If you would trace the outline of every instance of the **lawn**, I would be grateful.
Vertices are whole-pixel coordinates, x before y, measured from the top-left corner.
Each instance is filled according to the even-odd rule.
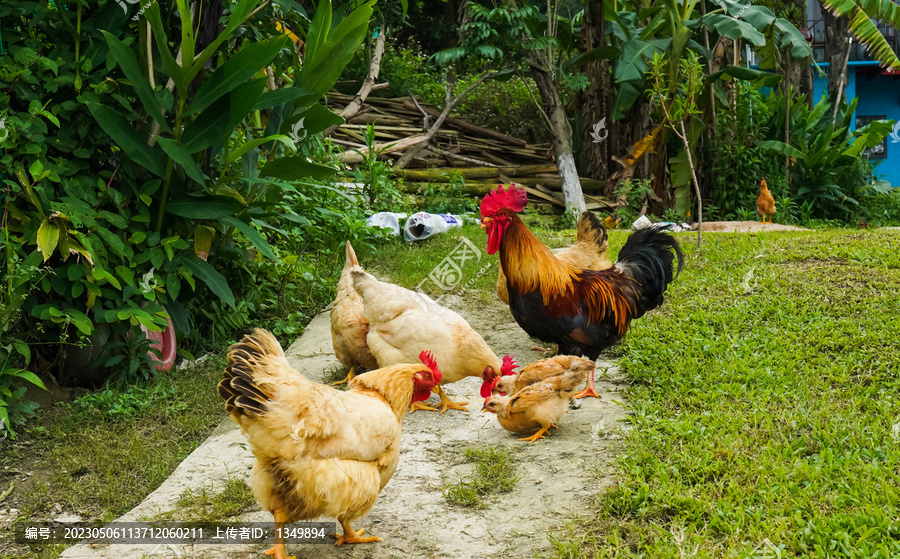
[[[560,538],[558,557],[896,557],[900,550],[900,409],[898,371],[900,360],[900,255],[900,230],[833,230],[821,232],[707,235],[701,256],[682,234],[688,265],[669,293],[663,309],[633,323],[625,342],[616,349],[632,384],[629,393],[633,431],[622,444],[618,465],[619,487],[599,497],[596,509]]]

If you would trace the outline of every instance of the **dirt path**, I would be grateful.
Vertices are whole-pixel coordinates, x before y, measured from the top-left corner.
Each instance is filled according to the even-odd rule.
[[[544,440],[530,446],[501,428],[494,417],[480,413],[479,379],[471,378],[445,387],[450,398],[469,401],[469,412],[450,411],[441,416],[431,412],[417,412],[404,418],[400,466],[369,515],[354,525],[384,540],[380,543],[351,546],[313,545],[288,545],[288,551],[299,558],[352,558],[427,557],[470,559],[477,557],[529,558],[552,549],[547,534],[584,512],[599,488],[612,484],[611,446],[626,428],[622,393],[624,385],[617,369],[607,362],[598,367],[597,388],[604,399],[587,399],[560,420],[560,428]],[[141,520],[174,509],[178,496],[187,488],[197,489],[221,484],[230,477],[248,477],[253,458],[245,440],[229,419],[187,459],[160,488],[120,520]],[[441,493],[444,486],[471,472],[462,453],[467,446],[499,445],[513,449],[513,462],[520,479],[513,490],[490,498],[484,508],[474,509],[450,505]],[[441,302],[461,313],[499,355],[510,354],[525,363],[544,357],[530,348],[535,344],[514,322],[506,305],[456,297]],[[263,558],[264,545],[197,545],[193,546],[115,545],[95,547],[80,545],[67,549],[61,557],[134,559],[145,557]],[[287,352],[292,364],[311,379],[323,381],[323,372],[339,366],[332,353],[328,316],[323,313],[312,322],[305,333]],[[271,522],[271,514],[259,510],[242,516],[240,520]]]

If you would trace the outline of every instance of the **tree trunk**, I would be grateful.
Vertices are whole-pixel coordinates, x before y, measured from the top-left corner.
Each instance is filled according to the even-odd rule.
[[[609,167],[610,156],[615,154],[610,152],[610,138],[609,100],[607,92],[611,89],[608,83],[611,76],[606,60],[589,62],[583,69],[589,83],[583,91],[579,92],[582,127],[582,159],[586,176],[597,179],[605,179],[611,174]],[[604,45],[604,17],[602,0],[585,0],[584,21],[581,33],[581,52],[587,52]],[[598,130],[594,131],[596,125]]]
[[[541,96],[551,132],[551,143],[556,155],[558,170],[561,182],[561,188],[565,198],[566,210],[577,218],[586,209],[582,190],[574,160],[572,145],[572,132],[568,122],[564,108],[561,103],[558,90],[552,76],[540,59],[539,54],[535,51],[529,51],[527,57],[531,73]]]
[[[844,101],[837,98],[839,90],[845,92],[847,81],[847,56],[850,46],[848,42],[849,32],[849,24],[846,18],[836,16],[823,4],[823,12],[825,27],[825,61],[829,63],[828,71],[827,96],[838,104]]]

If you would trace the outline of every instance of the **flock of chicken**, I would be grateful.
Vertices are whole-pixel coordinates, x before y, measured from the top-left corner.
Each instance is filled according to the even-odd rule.
[[[450,409],[465,410],[466,402],[451,402],[440,386],[472,376],[482,378],[483,411],[493,412],[504,429],[534,435],[520,440],[537,441],[566,413],[570,397],[598,396],[594,389],[594,360],[625,334],[631,320],[660,305],[667,286],[681,270],[684,258],[676,240],[656,226],[630,234],[614,265],[606,258],[607,232],[594,216],[587,212],[579,219],[577,243],[554,256],[517,217],[528,201],[524,189],[499,187],[486,195],[481,204],[482,227],[487,231],[487,254],[499,254],[501,270],[497,285],[497,296],[508,303],[515,321],[532,337],[558,345],[559,355],[524,366],[517,374],[511,356],[498,357],[462,317],[421,294],[376,279],[361,268],[349,243],[331,314],[332,337],[336,357],[350,369],[347,392],[310,381],[290,366],[281,347],[271,334],[259,328],[230,349],[224,378],[217,387],[229,413],[247,436],[256,459],[251,476],[254,495],[273,514],[276,525],[325,516],[338,519],[344,534],[335,534],[336,544],[381,541],[353,530],[351,523],[367,513],[398,466],[402,419],[407,408],[436,410],[424,404],[433,390],[441,397],[441,414]],[[278,531],[274,546],[265,554],[289,559]],[[586,389],[574,394],[587,376]]]

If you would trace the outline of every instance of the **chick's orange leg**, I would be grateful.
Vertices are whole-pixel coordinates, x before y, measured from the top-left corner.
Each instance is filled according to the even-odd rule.
[[[585,389],[579,393],[574,396],[575,399],[579,399],[584,398],[589,396],[593,397],[600,398],[600,396],[596,391],[594,385],[594,370],[593,368],[589,374],[587,383]]]
[[[361,537],[365,530],[361,529],[356,532],[349,523],[350,522],[341,522],[341,523],[344,534],[333,534],[337,541],[336,541],[335,546],[339,546],[345,543],[351,544],[358,543],[366,543],[379,542],[382,540],[377,537]]]
[[[541,428],[540,430],[530,437],[520,438],[519,441],[528,441],[529,444],[533,443],[537,440],[544,438],[544,434],[552,427],[548,425]]]
[[[285,514],[279,509],[274,509],[273,511],[274,521],[276,526],[275,539],[273,547],[263,553],[268,556],[273,556],[273,559],[296,559],[296,556],[288,556],[283,541],[284,541],[281,529],[283,529],[284,523],[288,520]]]
[[[332,383],[333,386],[335,386],[347,383],[351,380],[356,376],[356,366],[350,367],[350,369],[346,377],[342,380]]]

